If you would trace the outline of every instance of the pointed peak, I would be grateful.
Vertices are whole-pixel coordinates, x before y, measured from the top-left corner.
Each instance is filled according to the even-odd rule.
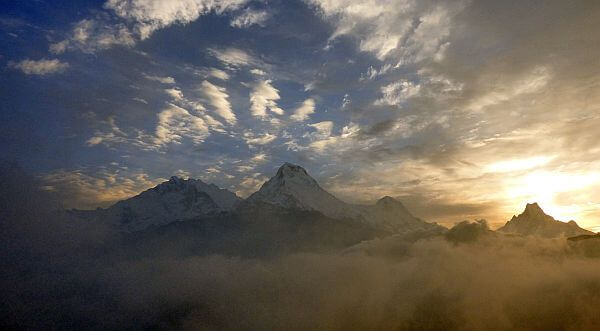
[[[527,204],[523,213],[530,214],[545,214],[544,212],[539,205],[535,202],[531,203],[527,203]]]
[[[285,162],[278,170],[277,175],[278,177],[289,176],[297,176],[299,175],[304,176],[308,176],[310,177],[305,169],[300,166],[291,163]]]
[[[182,181],[182,179],[176,176],[171,176],[169,180],[169,182],[173,183],[177,183]]]
[[[400,204],[400,201],[392,197],[388,196],[385,196],[381,198],[377,201],[377,204]]]

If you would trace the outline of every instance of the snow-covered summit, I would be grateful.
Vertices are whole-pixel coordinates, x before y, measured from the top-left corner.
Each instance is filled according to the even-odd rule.
[[[246,204],[253,204],[258,202],[270,204],[285,208],[304,210],[314,210],[332,218],[351,220],[366,224],[378,229],[394,232],[433,227],[439,227],[438,225],[425,222],[413,216],[400,201],[388,196],[381,199],[374,205],[356,205],[347,203],[337,198],[322,188],[315,179],[311,177],[305,169],[300,166],[285,162],[278,170],[275,176],[262,185],[259,190],[246,199]]]
[[[320,212],[327,216],[337,218],[352,215],[352,211],[348,209],[348,205],[335,197],[320,187],[316,180],[310,176],[306,170],[300,166],[285,162],[278,170],[276,175],[263,184],[259,190],[247,198],[247,203],[251,203],[261,202],[276,205],[285,208],[290,208],[304,210],[315,210]]]
[[[207,184],[200,180],[190,179],[184,179],[174,176],[168,180],[131,198],[120,201],[105,209],[100,209],[91,212],[81,213],[87,216],[91,216],[113,224],[124,231],[138,231],[153,226],[159,226],[178,221],[183,221],[209,215],[214,215],[226,211],[231,211],[241,200],[237,195],[225,189],[220,188],[213,184]]]

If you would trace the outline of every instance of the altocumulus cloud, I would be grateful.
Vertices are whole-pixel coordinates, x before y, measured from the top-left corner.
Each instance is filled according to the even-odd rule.
[[[184,24],[192,22],[201,16],[213,11],[218,14],[222,14],[226,12],[238,9],[249,1],[247,0],[225,0],[219,1],[203,0],[110,0],[105,3],[105,8],[112,10],[121,18],[135,22],[136,29],[142,39],[146,39],[155,31],[175,23]]]
[[[291,117],[292,120],[299,121],[304,121],[308,119],[310,115],[314,113],[315,111],[315,103],[314,99],[310,98],[304,101],[299,107],[295,109],[294,113]]]
[[[253,116],[263,118],[267,117],[267,109],[279,115],[283,115],[284,111],[277,105],[276,101],[280,99],[279,90],[272,86],[271,80],[261,80],[252,85],[252,90],[249,95],[251,104],[250,111]]]
[[[14,62],[9,62],[9,67],[17,69],[28,75],[45,75],[63,72],[69,67],[69,63],[62,62],[57,59],[50,60],[46,59],[34,60],[26,59],[16,63]]]
[[[215,113],[225,120],[228,123],[234,125],[237,121],[236,115],[233,112],[230,104],[228,100],[229,96],[226,92],[225,88],[217,86],[207,81],[203,81],[201,84],[201,89],[208,101],[215,109]]]

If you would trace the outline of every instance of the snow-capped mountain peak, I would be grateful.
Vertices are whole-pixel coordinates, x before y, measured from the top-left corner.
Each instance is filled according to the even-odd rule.
[[[105,209],[78,213],[89,217],[101,219],[116,226],[123,231],[140,231],[152,226],[159,226],[178,221],[183,221],[209,215],[214,215],[227,211],[231,211],[241,200],[237,195],[225,189],[221,189],[213,184],[207,184],[200,180],[190,179],[183,179],[173,175],[169,180],[128,199],[120,201]]]
[[[278,170],[276,175],[263,184],[260,190],[251,195],[246,201],[249,203],[262,202],[280,206],[286,208],[291,208],[303,210],[316,210],[330,217],[343,217],[348,211],[347,204],[338,199],[320,187],[316,180],[310,176],[306,170],[300,166],[285,162]]]

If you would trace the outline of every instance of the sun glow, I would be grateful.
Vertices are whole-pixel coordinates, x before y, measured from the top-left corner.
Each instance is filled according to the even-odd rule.
[[[504,161],[493,163],[487,166],[486,169],[489,172],[507,172],[525,170],[534,168],[542,166],[550,162],[554,157],[548,156],[541,156],[524,159],[519,159]]]
[[[526,175],[522,177],[517,177],[510,181],[510,188],[507,192],[508,198],[522,206],[525,202],[537,202],[544,209],[546,213],[562,221],[575,220],[579,219],[586,206],[573,202],[566,204],[557,202],[557,195],[581,190],[600,183],[600,172],[596,172],[576,174],[539,170]]]

